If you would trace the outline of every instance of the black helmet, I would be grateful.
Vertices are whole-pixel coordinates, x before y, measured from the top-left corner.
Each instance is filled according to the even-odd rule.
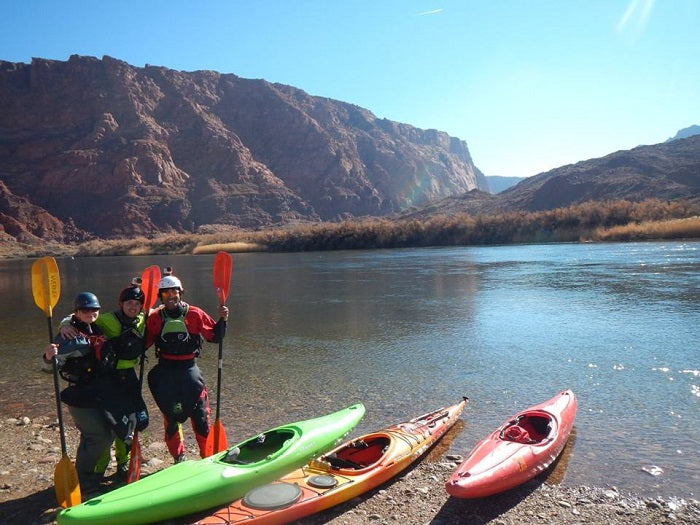
[[[130,300],[137,300],[143,304],[145,300],[145,296],[141,288],[137,286],[132,285],[124,289],[120,292],[119,298],[119,302],[124,302]]]
[[[98,299],[95,294],[88,292],[80,292],[76,297],[74,303],[74,308],[75,310],[87,308],[95,308],[99,309],[100,305]]]

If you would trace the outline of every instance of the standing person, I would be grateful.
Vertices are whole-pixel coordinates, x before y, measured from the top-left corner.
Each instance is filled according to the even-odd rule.
[[[97,352],[105,342],[101,330],[95,323],[99,314],[100,306],[98,298],[92,292],[80,292],[74,300],[74,311],[70,318],[69,323],[76,333],[75,337],[67,338],[60,334],[46,348],[43,355],[45,371],[51,371],[53,358],[57,357],[59,373],[70,385],[60,392],[61,401],[66,405],[80,433],[80,437],[76,457],[76,468],[81,486],[85,494],[97,490],[104,474],[100,461],[109,452],[113,438],[110,427],[97,401]]]
[[[221,305],[218,310],[218,322],[201,309],[182,300],[184,292],[181,281],[173,275],[171,268],[166,268],[163,277],[158,284],[158,296],[164,306],[149,315],[146,324],[146,349],[154,344],[158,362],[148,374],[148,384],[154,399],[164,416],[165,440],[170,453],[176,463],[183,461],[185,451],[181,424],[190,419],[201,457],[206,457],[206,442],[210,427],[210,409],[207,390],[203,376],[196,362],[204,340],[217,344],[224,337],[228,315],[228,307]]]
[[[118,308],[111,312],[99,314],[94,323],[104,338],[104,343],[95,351],[95,381],[92,388],[95,405],[102,413],[111,431],[110,445],[113,440],[117,465],[117,479],[124,482],[128,473],[131,444],[135,430],[144,430],[148,424],[148,412],[141,394],[140,381],[134,367],[144,355],[145,349],[144,343],[146,314],[143,312],[144,294],[140,287],[140,279],[135,277],[130,285],[120,292],[117,303]],[[79,332],[68,317],[61,322],[60,333],[64,339],[70,340],[79,336]],[[109,445],[95,465],[95,472],[104,474],[111,458]]]
[[[141,383],[135,369],[140,359],[144,359],[145,347],[145,324],[146,314],[143,310],[145,297],[140,287],[140,279],[134,279],[131,285],[121,291],[118,298],[118,309],[99,316],[96,323],[102,330],[107,340],[100,353],[99,365],[98,369],[100,378],[97,394],[106,417],[115,436],[115,458],[117,462],[117,478],[121,481],[126,481],[129,465],[131,444],[136,430],[143,431],[148,425],[148,412],[141,393]],[[109,462],[109,455],[103,459],[105,470]]]

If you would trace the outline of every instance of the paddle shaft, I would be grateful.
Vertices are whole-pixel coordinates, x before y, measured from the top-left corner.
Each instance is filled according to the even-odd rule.
[[[144,300],[143,309],[144,309],[146,319],[157,297],[157,284],[160,279],[160,270],[158,266],[152,265],[145,269],[142,274],[142,290],[144,293]],[[130,454],[131,454],[127,476],[127,482],[130,483],[136,481],[140,478],[141,457],[140,446],[138,439],[138,427],[134,432]],[[139,383],[139,393],[142,389],[145,361],[145,348],[140,358]]]
[[[81,495],[79,478],[75,467],[68,457],[58,377],[58,355],[53,355],[52,360],[53,379],[61,441],[62,457],[54,470],[54,486],[58,502],[64,509],[81,503]],[[53,344],[52,317],[52,310],[58,302],[60,294],[60,279],[57,265],[54,257],[46,256],[39,259],[32,264],[31,278],[32,282],[32,292],[36,305],[44,311],[47,319],[49,339],[49,343]]]
[[[57,413],[60,432],[61,448],[63,456],[67,456],[67,448],[64,423],[62,411],[62,407],[60,397],[59,377],[58,368],[58,357],[54,356],[52,359],[53,377],[54,388],[57,408]],[[49,337],[49,341],[53,343],[52,319],[50,315],[47,319]]]
[[[219,420],[220,418],[220,409],[222,374],[223,343],[222,341],[219,341],[218,371],[217,372],[217,390],[216,405],[217,403],[216,412],[216,419]]]
[[[221,393],[223,358],[223,335],[219,341],[217,377],[216,413],[214,426],[210,431],[210,435],[207,440],[207,445],[208,453],[213,453],[221,451],[227,447],[227,442],[224,429],[220,419],[221,405]],[[222,251],[217,253],[215,257],[213,269],[213,281],[218,300],[220,306],[224,305],[228,294],[230,283],[232,263],[231,256],[227,253]]]

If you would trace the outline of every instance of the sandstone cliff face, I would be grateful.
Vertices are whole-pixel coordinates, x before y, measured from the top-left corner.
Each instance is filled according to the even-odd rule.
[[[206,71],[188,73],[150,66],[138,68],[116,59],[72,56],[67,62],[34,59],[30,65],[0,61],[0,178],[4,195],[33,217],[43,214],[48,222],[71,223],[71,228],[50,227],[31,234],[62,241],[91,234],[106,237],[173,231],[194,231],[206,225],[225,224],[253,228],[300,221],[314,221],[366,215],[384,215],[414,205],[486,186],[484,177],[474,166],[466,144],[443,133],[380,119],[360,107],[309,95],[295,88]],[[19,215],[6,215],[17,221],[15,230],[30,231]]]

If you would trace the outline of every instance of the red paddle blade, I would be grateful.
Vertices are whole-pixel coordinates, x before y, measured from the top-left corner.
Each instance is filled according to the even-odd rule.
[[[132,443],[128,473],[127,474],[127,483],[131,483],[139,480],[141,471],[142,456],[140,446],[138,439],[138,433],[135,433]]]
[[[149,311],[153,306],[157,298],[158,286],[161,276],[160,268],[156,265],[152,265],[145,269],[142,274],[142,290],[144,293],[145,298],[144,303],[144,310],[147,315]]]
[[[220,420],[216,420],[207,437],[206,447],[205,452],[207,457],[227,449],[228,447],[225,431],[223,425]]]
[[[220,304],[225,304],[230,285],[232,266],[232,260],[230,255],[225,252],[221,251],[216,254],[213,269],[213,282]]]

